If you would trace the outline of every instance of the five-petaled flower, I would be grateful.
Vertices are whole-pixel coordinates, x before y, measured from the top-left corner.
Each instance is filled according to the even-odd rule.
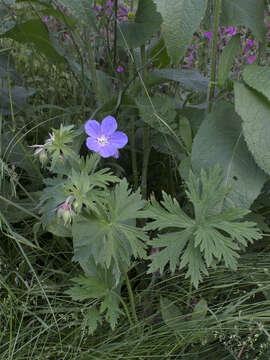
[[[100,125],[96,120],[88,120],[85,125],[85,131],[89,136],[86,140],[86,144],[89,149],[99,153],[103,158],[107,158],[113,156],[118,159],[119,155],[118,150],[122,148],[128,143],[128,138],[126,134],[120,131],[116,131],[117,127],[117,123],[114,117],[110,116],[106,116]]]

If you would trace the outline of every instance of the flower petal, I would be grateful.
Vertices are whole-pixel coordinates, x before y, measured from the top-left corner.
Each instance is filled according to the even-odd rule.
[[[110,144],[114,146],[118,149],[118,148],[122,148],[127,144],[128,140],[128,138],[126,134],[122,132],[118,131],[116,131],[110,136],[109,140]]]
[[[96,139],[92,137],[88,137],[86,140],[86,145],[89,150],[92,150],[96,152],[100,152],[101,147],[97,140]]]
[[[110,116],[108,116],[104,118],[101,124],[101,128],[102,134],[109,136],[113,134],[117,128],[117,123],[114,117]]]
[[[107,144],[107,145],[100,147],[99,154],[100,152],[100,154],[103,158],[107,158],[112,156],[116,153],[117,149],[114,145],[111,144]]]
[[[87,134],[88,135],[94,137],[92,138],[96,138],[100,136],[101,136],[101,125],[95,120],[88,120],[85,125],[84,127]]]

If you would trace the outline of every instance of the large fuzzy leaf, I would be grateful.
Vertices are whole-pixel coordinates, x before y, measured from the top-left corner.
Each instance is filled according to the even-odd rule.
[[[245,26],[249,28],[253,33],[260,41],[264,41],[266,30],[264,23],[264,16],[265,4],[264,0],[224,0],[222,2],[221,22],[223,26]]]
[[[270,174],[270,155],[269,157],[270,149],[270,103],[259,93],[249,88],[243,84],[235,83],[234,87],[235,91],[235,102],[236,110],[243,120],[243,133],[249,149],[253,155],[257,163],[266,173]]]
[[[208,79],[201,75],[199,71],[198,70],[176,69],[172,69],[168,68],[168,69],[155,70],[148,75],[152,76],[156,76],[163,79],[164,81],[166,80],[170,80],[174,81],[179,82],[181,86],[185,89],[201,92],[206,92],[208,87]]]
[[[148,124],[153,128],[158,131],[165,134],[175,135],[175,130],[177,130],[178,125],[175,119],[177,113],[176,113],[174,101],[169,97],[164,95],[156,95],[151,98],[151,103],[147,97],[142,97],[137,99],[136,101],[139,111],[141,119]]]
[[[220,58],[218,72],[218,86],[223,87],[232,67],[235,56],[236,57],[239,50],[240,44],[240,35],[235,35],[229,42],[223,50]]]
[[[75,0],[77,1],[71,0],[57,0],[60,4],[69,9],[72,15],[77,20],[85,25],[94,27],[95,25],[95,15],[94,10],[93,8],[94,4],[93,0]]]
[[[224,184],[231,186],[231,191],[226,200],[225,206],[237,206],[243,208],[249,208],[260,192],[265,180],[265,174],[259,169],[247,147],[242,133],[241,120],[234,110],[233,105],[223,102],[219,102],[215,107],[212,113],[207,116],[196,135],[193,143],[191,160],[193,170],[198,174],[201,168],[208,169],[219,164],[226,174]]]
[[[119,44],[125,47],[134,48],[138,47],[146,43],[150,38],[151,40],[152,35],[160,30],[161,22],[161,18],[160,14],[156,11],[156,7],[152,0],[140,0],[138,5],[138,9],[134,20],[130,20],[124,21],[119,24],[119,32],[118,34]]]
[[[256,90],[260,92],[270,100],[270,68],[265,66],[253,65],[249,65],[244,69],[243,76],[243,77],[246,83],[251,87]]]
[[[154,0],[157,6],[157,10],[162,16],[163,21],[162,26],[163,33],[169,56],[174,63],[179,63],[192,39],[193,34],[199,26],[202,19],[203,19],[207,5],[207,0],[172,0],[168,1],[160,0]]]
[[[5,38],[9,38],[24,44],[27,43],[33,43],[39,51],[52,61],[57,62],[65,62],[65,58],[56,50],[52,43],[47,29],[45,24],[39,19],[31,19],[21,24],[18,24],[8,31],[0,35],[0,37]]]

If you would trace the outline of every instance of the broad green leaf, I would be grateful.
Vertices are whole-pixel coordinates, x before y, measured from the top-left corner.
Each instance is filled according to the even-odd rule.
[[[235,56],[236,57],[239,50],[240,44],[240,35],[235,35],[229,42],[225,47],[222,52],[219,62],[218,75],[218,85],[219,87],[223,87],[227,78],[229,74],[234,61]]]
[[[265,37],[266,29],[264,22],[265,0],[224,0],[220,2],[222,3],[221,19],[221,24],[224,26],[245,26],[250,29],[257,38],[263,43]]]
[[[205,318],[207,314],[208,309],[208,305],[206,300],[202,298],[195,306],[193,310],[191,318],[193,319],[191,320],[200,320]]]
[[[167,67],[170,63],[170,58],[168,55],[166,47],[163,38],[161,38],[156,44],[153,48],[150,53],[150,57],[153,58],[152,60],[155,67],[159,68],[163,68]]]
[[[256,90],[260,92],[270,101],[270,68],[265,66],[253,65],[249,65],[244,69],[243,74],[243,78],[246,83],[251,87]]]
[[[224,206],[236,206],[242,208],[249,208],[260,192],[266,179],[263,173],[256,164],[252,156],[247,147],[242,131],[241,120],[234,110],[234,108],[230,103],[221,102],[216,104],[212,113],[207,116],[200,127],[194,139],[192,148],[191,161],[193,170],[199,175],[201,168],[208,169],[218,164],[223,170],[225,174],[224,185],[231,186],[231,190],[226,199]],[[248,100],[245,99],[245,105]]]
[[[160,300],[160,302],[161,312],[163,320],[169,328],[170,328],[174,331],[177,331],[179,328],[179,323],[183,322],[184,320],[184,316],[181,311],[180,308],[173,303],[168,299],[164,297],[163,296]]]
[[[233,207],[227,210],[220,211],[217,216],[213,211],[217,204],[223,202],[229,191],[228,187],[222,186],[224,176],[220,168],[209,169],[208,174],[202,169],[199,179],[191,172],[187,183],[187,195],[194,208],[194,218],[186,214],[181,208],[178,202],[163,192],[163,200],[160,205],[153,196],[151,199],[151,203],[143,213],[143,216],[154,220],[145,226],[145,230],[158,230],[162,233],[149,241],[149,245],[160,250],[149,256],[151,262],[148,272],[153,273],[158,270],[163,273],[167,263],[172,273],[178,268],[187,268],[186,277],[190,277],[193,285],[197,288],[202,279],[202,274],[208,275],[207,268],[216,266],[216,262],[224,262],[226,267],[235,270],[237,266],[238,250],[242,247],[246,247],[248,243],[261,238],[261,234],[253,222],[243,221],[244,216],[250,211]]]
[[[32,19],[22,23],[18,24],[8,31],[0,35],[1,38],[9,38],[24,44],[27,43],[33,43],[39,51],[43,54],[49,59],[55,62],[65,62],[64,58],[55,48],[52,44],[48,31],[45,24],[39,19]]]
[[[243,133],[249,149],[253,155],[256,162],[266,173],[270,174],[270,141],[269,143],[270,135],[270,103],[259,93],[249,88],[243,84],[235,82],[234,86],[235,94],[235,107],[237,112],[241,117],[243,121]]]
[[[192,39],[193,33],[198,29],[206,10],[207,4],[207,0],[170,0],[170,2],[162,0],[153,0],[157,6],[157,10],[162,16],[163,21],[162,26],[163,33],[169,56],[175,64],[179,63]]]
[[[124,47],[135,48],[145,44],[149,40],[150,40],[153,34],[157,33],[160,29],[162,19],[160,15],[156,10],[153,0],[140,0],[138,6],[137,12],[134,20],[123,21],[119,24],[118,31],[118,40],[120,45]]]
[[[185,146],[187,153],[190,153],[192,148],[192,132],[189,120],[185,117],[181,116],[179,122],[179,130],[181,138]]]
[[[169,80],[171,80],[179,83],[184,89],[191,90],[199,92],[206,92],[208,88],[208,79],[201,75],[199,71],[198,70],[176,69],[172,69],[168,68],[168,69],[155,70],[148,75],[153,76],[155,76],[159,78],[164,79],[164,81]]]
[[[16,71],[13,57],[10,51],[3,51],[5,52],[0,52],[0,79],[7,79],[9,78],[15,82],[20,82],[21,80],[19,73]]]
[[[27,104],[27,98],[31,96],[36,92],[35,89],[27,89],[23,87],[19,86],[16,86],[12,87],[10,92],[8,88],[0,88],[0,112],[4,115],[12,114],[11,113],[12,110],[14,115],[15,114],[16,114],[24,108]],[[11,106],[10,99],[12,102],[12,108]]]
[[[173,135],[177,137],[176,132],[178,125],[175,119],[176,117],[176,113],[174,101],[169,96],[157,94],[152,97],[150,102],[147,97],[142,97],[137,99],[136,101],[139,111],[141,119],[148,124],[153,128],[161,133]]]
[[[94,1],[92,0],[57,0],[58,4],[59,3],[68,9],[69,9],[72,15],[77,20],[85,25],[86,25],[90,27],[95,27],[96,18],[93,7],[94,7]]]

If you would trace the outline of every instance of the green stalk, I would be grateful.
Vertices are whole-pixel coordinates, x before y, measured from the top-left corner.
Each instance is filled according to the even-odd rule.
[[[221,0],[215,0],[214,11],[214,25],[213,36],[211,54],[211,68],[210,83],[210,87],[208,97],[208,111],[211,112],[214,98],[215,90],[216,73],[217,57],[217,42],[219,23],[219,19],[221,3]]]
[[[117,49],[117,20],[118,4],[118,0],[115,0],[114,5],[114,16],[115,14],[114,23],[114,53],[113,51],[114,56],[113,60],[114,68],[116,67],[116,63]]]
[[[102,95],[100,92],[99,84],[98,83],[96,66],[92,48],[90,44],[89,53],[89,67],[91,74],[93,89],[96,95],[96,99],[97,103],[98,106],[102,104]]]
[[[129,297],[131,305],[132,312],[134,320],[135,320],[135,324],[138,324],[138,318],[136,313],[135,302],[133,293],[129,278],[127,273],[123,268],[123,274],[125,278],[126,285],[128,290]]]
[[[135,145],[135,119],[133,115],[130,122],[130,136],[131,152],[132,170],[133,174],[134,188],[137,189],[139,184],[138,175],[137,163],[137,159]]]
[[[141,187],[142,197],[143,199],[147,199],[147,181],[148,169],[149,157],[151,148],[150,143],[150,129],[149,125],[145,124],[144,125],[144,130],[143,151],[143,159],[142,174]],[[142,79],[145,85],[146,81],[147,74],[146,61],[146,56],[145,45],[141,45],[141,63],[143,70],[142,75]]]
[[[0,195],[0,200],[1,200],[12,206],[13,206],[23,212],[29,215],[30,216],[35,218],[40,221],[40,217],[39,217],[30,211],[11,201],[4,197]]]

